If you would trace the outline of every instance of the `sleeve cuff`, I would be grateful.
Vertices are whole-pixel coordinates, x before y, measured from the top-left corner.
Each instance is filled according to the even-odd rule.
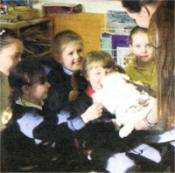
[[[68,125],[69,129],[74,130],[78,130],[82,129],[85,125],[85,124],[82,118],[81,117],[77,117],[71,120],[68,120]]]

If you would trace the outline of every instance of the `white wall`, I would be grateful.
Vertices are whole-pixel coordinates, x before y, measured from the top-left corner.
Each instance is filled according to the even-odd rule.
[[[49,5],[60,4],[58,3],[71,4],[77,4],[79,3],[83,5],[83,12],[94,13],[100,13],[105,14],[107,11],[112,10],[117,10],[124,11],[123,6],[122,8],[121,2],[119,2],[112,0],[114,1],[108,0],[40,0],[38,1],[42,4],[39,5],[42,5],[46,3]]]

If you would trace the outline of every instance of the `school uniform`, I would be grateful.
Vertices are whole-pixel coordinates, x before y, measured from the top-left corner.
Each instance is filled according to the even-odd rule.
[[[94,166],[94,169],[100,171],[105,171],[105,167],[107,159],[109,158],[111,154],[115,153],[120,151],[121,152],[126,150],[125,145],[123,145],[122,141],[118,134],[117,130],[112,122],[112,119],[116,117],[104,109],[101,117],[95,120],[93,120],[88,123],[82,128],[77,131],[77,135],[79,143],[80,146],[82,151],[91,162]],[[82,84],[82,80],[79,84],[84,87],[84,91],[81,87],[80,91],[81,90],[79,95],[77,99],[71,102],[69,106],[69,111],[71,115],[71,117],[79,116],[85,112],[93,103],[92,97],[91,97],[94,92],[92,88],[90,86],[86,86],[86,84]]]
[[[71,85],[71,81],[72,71],[69,70],[65,68],[60,64],[55,61],[53,57],[47,57],[47,58],[44,62],[43,58],[42,61],[40,60],[41,63],[44,64],[46,72],[47,72],[48,81],[51,85],[49,89],[48,96],[46,100],[45,99],[44,110],[50,112],[50,111],[59,112],[67,103],[68,105],[68,97],[69,93],[72,89]]]
[[[23,100],[23,101],[18,100],[14,106],[13,113],[13,118],[7,128],[2,131],[1,136],[1,140],[2,166],[2,170],[5,171],[19,172],[23,171],[38,172],[48,171],[53,172],[63,171],[65,172],[77,170],[79,158],[80,157],[76,149],[74,142],[74,137],[73,130],[69,130],[63,119],[58,119],[58,117],[54,115],[45,113],[40,106],[33,104]],[[72,128],[76,123],[70,122]],[[75,122],[77,121],[73,119]]]

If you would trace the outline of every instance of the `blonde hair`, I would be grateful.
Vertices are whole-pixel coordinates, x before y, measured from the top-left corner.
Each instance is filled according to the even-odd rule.
[[[83,45],[83,41],[81,36],[77,33],[71,30],[67,30],[60,32],[56,34],[51,44],[51,51],[53,54],[57,54],[61,53],[64,45],[70,42],[76,41]]]

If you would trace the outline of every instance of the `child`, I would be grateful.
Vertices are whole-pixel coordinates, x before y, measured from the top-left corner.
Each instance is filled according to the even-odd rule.
[[[104,76],[111,71],[118,70],[122,70],[116,66],[113,60],[109,54],[103,51],[91,51],[84,57],[82,65],[82,71],[77,71],[73,74],[72,79],[73,89],[70,95],[70,99],[73,100],[69,106],[71,107],[71,115],[74,116],[81,115],[89,106],[93,104],[93,98],[94,93],[101,89],[101,81]],[[84,152],[95,167],[95,171],[104,171],[107,159],[115,152],[123,151],[125,147],[122,143],[120,137],[119,139],[118,133],[112,121],[116,117],[111,114],[104,109],[103,108],[102,116],[97,119],[92,120],[87,123],[85,127],[77,131],[78,137],[80,144]]]
[[[118,135],[118,131],[115,129],[111,119],[114,118],[109,112],[104,111],[101,117],[90,122],[86,124],[84,128],[78,132],[80,143],[88,157],[95,166],[98,171],[121,172],[127,171],[127,168],[131,168],[136,166],[134,159],[136,158],[141,160],[140,164],[144,165],[146,163],[153,166],[160,162],[161,158],[160,153],[157,149],[149,145],[143,143],[144,135],[148,135],[148,132],[141,131],[139,132],[135,132],[127,138],[121,139]],[[104,81],[105,75],[114,71],[121,71],[121,69],[116,67],[113,60],[109,54],[103,51],[92,51],[84,58],[83,63],[83,74],[89,83],[83,84],[82,76],[74,73],[73,77],[76,77],[73,81],[74,89],[78,89],[78,93],[74,91],[70,96],[75,98],[72,104],[72,115],[76,115],[81,114],[81,112],[93,103],[93,96],[101,90],[101,81]],[[125,99],[126,103],[129,96],[129,94]],[[122,100],[123,98],[119,96],[118,100]],[[123,162],[119,162],[121,158]],[[77,80],[78,84],[74,81]],[[77,94],[79,96],[76,98]],[[109,89],[109,93],[111,92]],[[134,148],[133,150],[130,148]]]
[[[50,85],[47,81],[47,77],[43,66],[35,59],[30,58],[22,61],[12,68],[9,77],[9,83],[11,88],[10,103],[13,114],[11,122],[8,125],[2,132],[1,140],[2,142],[2,170],[5,171],[19,172],[24,171],[34,171],[39,172],[48,171],[60,171],[62,172],[78,170],[79,166],[85,164],[82,156],[81,160],[74,143],[74,136],[73,132],[79,128],[78,126],[82,120],[87,122],[100,116],[101,112],[101,106],[94,105],[85,112],[82,116],[73,118],[64,123],[65,119],[61,119],[61,114],[56,115],[43,111],[42,107],[43,105],[43,101],[47,96]]]
[[[46,75],[44,69],[34,60],[27,59],[20,62],[15,66],[11,70],[9,77],[9,82],[11,90],[10,99],[10,106],[13,113],[12,119],[7,126],[2,132],[1,140],[2,158],[2,171],[25,171],[34,170],[39,168],[39,163],[41,164],[40,160],[42,160],[42,152],[46,152],[46,148],[44,150],[44,144],[41,142],[45,142],[41,137],[41,139],[35,136],[41,128],[44,121],[44,116],[42,110],[43,98],[44,100],[47,96],[49,85],[46,79]],[[49,134],[41,134],[46,136]]]
[[[148,38],[147,31],[147,29],[137,26],[132,29],[132,30],[129,37],[130,43],[130,48],[132,52],[132,61],[129,65],[125,67],[125,71],[126,73],[130,78],[133,82],[138,81],[144,84],[146,84],[150,87],[155,90],[156,88],[156,77],[157,79],[156,70],[156,65],[155,58],[153,54],[153,52],[154,48],[150,45]]]
[[[51,48],[53,55],[53,56],[55,63],[52,63],[52,67],[48,74],[48,78],[51,85],[51,86],[49,90],[48,98],[46,99],[44,108],[49,111],[54,111],[58,112],[63,106],[67,104],[68,100],[68,95],[71,89],[71,76],[74,71],[80,69],[81,67],[83,48],[83,41],[80,35],[70,30],[64,30],[66,31],[59,32],[54,38],[52,42]]]
[[[21,60],[21,55],[23,51],[23,44],[19,37],[18,38],[17,34],[10,30],[5,28],[0,28],[0,103],[1,101],[0,108],[0,118],[1,119],[2,114],[5,109],[6,109],[7,105],[7,100],[9,93],[9,88],[7,76],[9,75],[10,68],[14,65],[19,61]],[[6,124],[6,118],[8,119],[8,117],[4,117],[3,118],[3,123]],[[0,119],[0,125],[0,130],[2,127],[2,121]]]

